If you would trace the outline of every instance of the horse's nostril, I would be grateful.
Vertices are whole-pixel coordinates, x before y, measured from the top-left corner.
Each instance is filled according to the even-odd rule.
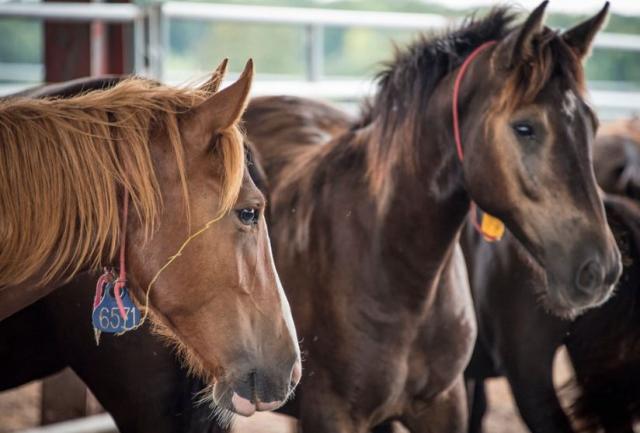
[[[590,292],[596,289],[602,285],[604,280],[604,272],[602,267],[596,260],[588,260],[580,268],[576,277],[576,287],[583,292]]]

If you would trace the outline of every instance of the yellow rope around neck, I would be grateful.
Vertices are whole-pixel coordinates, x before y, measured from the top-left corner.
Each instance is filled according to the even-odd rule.
[[[147,319],[149,310],[150,292],[152,286],[157,280],[162,272],[176,259],[180,256],[189,243],[207,230],[215,223],[224,217],[224,213],[209,221],[200,229],[189,236],[180,247],[176,253],[170,257],[166,263],[159,269],[149,283],[146,290],[143,315],[138,325],[133,329],[135,329],[142,325]]]

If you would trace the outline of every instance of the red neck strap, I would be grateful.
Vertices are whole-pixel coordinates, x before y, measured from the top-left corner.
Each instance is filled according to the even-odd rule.
[[[128,216],[129,193],[125,190],[124,194],[123,203],[123,213],[122,217],[121,238],[120,248],[119,265],[119,276],[117,280],[114,290],[116,292],[119,294],[120,289],[125,286],[126,282],[126,269],[125,262],[126,240],[126,236]],[[120,300],[119,296],[115,299]],[[117,305],[120,307],[122,306],[119,304]]]
[[[126,267],[125,263],[126,241],[126,235],[128,216],[129,194],[125,189],[123,200],[123,208],[121,232],[119,262],[119,274],[114,285],[114,293],[116,302],[121,316],[124,321],[127,317],[121,297],[121,291],[126,285]],[[94,309],[99,304],[102,298],[104,285],[113,279],[113,271],[108,268],[105,268],[105,272],[98,280],[96,287],[96,293],[94,299]]]
[[[488,41],[477,47],[465,60],[461,66],[455,79],[453,90],[452,103],[453,127],[454,136],[458,158],[462,163],[464,156],[460,131],[458,107],[459,93],[463,77],[468,67],[475,58],[483,51],[496,43],[496,41]],[[484,238],[490,241],[495,241],[497,239],[483,232],[476,218],[476,209],[477,207],[473,201],[471,201],[470,208],[471,220],[474,227]]]
[[[114,286],[114,291],[115,299],[121,316],[125,321],[127,316],[125,312],[123,303],[121,297],[121,291],[126,285],[126,270],[125,261],[126,241],[126,237],[128,214],[129,193],[125,189],[123,203],[123,209],[121,235],[119,265],[119,275]]]
[[[459,93],[463,77],[468,67],[475,58],[485,49],[496,44],[496,41],[488,41],[477,47],[465,60],[461,66],[456,77],[453,89],[452,105],[453,123],[453,129],[457,152],[459,160],[462,161],[464,156],[463,151],[459,123],[458,105]]]

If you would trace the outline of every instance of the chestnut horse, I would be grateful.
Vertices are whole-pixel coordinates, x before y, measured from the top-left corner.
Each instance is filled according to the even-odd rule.
[[[262,157],[269,182],[270,218],[277,266],[286,284],[296,323],[303,338],[306,357],[304,384],[290,409],[299,416],[303,432],[364,432],[382,421],[398,418],[413,431],[465,431],[467,427],[462,372],[469,359],[475,337],[475,321],[463,275],[459,273],[454,284],[439,284],[442,275],[455,274],[455,245],[472,201],[506,223],[535,259],[553,289],[548,295],[559,309],[579,310],[605,302],[621,270],[619,253],[607,224],[589,159],[597,118],[585,102],[582,61],[608,10],[561,35],[543,26],[544,2],[519,26],[507,9],[496,9],[483,19],[469,21],[459,29],[437,37],[424,38],[400,51],[380,77],[377,94],[360,119],[351,125],[340,111],[327,107],[308,109],[312,102],[295,98],[267,98],[253,101],[245,114],[248,135]],[[458,90],[461,149],[457,153],[451,112],[454,88]],[[336,124],[334,136],[314,118],[314,112],[325,118],[323,125]],[[473,53],[473,57],[463,75],[460,67]]]
[[[594,160],[598,162],[594,167],[597,180],[599,184],[605,191],[626,196],[636,199],[640,199],[640,117],[627,118],[605,124],[599,129],[594,149]]]
[[[208,89],[178,89],[139,79],[125,80],[109,90],[91,92],[67,99],[7,98],[0,103],[0,138],[3,149],[0,165],[0,244],[0,318],[6,318],[70,280],[78,272],[112,262],[119,246],[126,245],[124,256],[132,291],[141,305],[149,295],[150,315],[157,329],[174,343],[192,369],[212,385],[210,396],[219,407],[248,415],[256,410],[270,410],[280,405],[300,378],[300,361],[297,339],[288,304],[274,267],[263,213],[264,198],[245,171],[242,135],[236,125],[245,107],[254,69],[250,61],[238,81],[215,95]],[[130,197],[132,218],[124,217],[125,197]]]
[[[0,354],[6,373],[0,376],[0,392],[45,377],[69,366],[84,381],[112,417],[121,433],[220,433],[228,430],[210,415],[219,409],[202,401],[202,390],[207,386],[200,378],[189,375],[187,369],[161,339],[153,335],[149,324],[144,324],[137,330],[118,337],[103,335],[99,347],[95,343],[94,334],[89,326],[76,326],[88,322],[93,295],[88,288],[95,286],[96,277],[86,273],[75,277],[73,281],[0,322]],[[127,77],[110,77],[82,79],[30,89],[19,95],[27,97],[47,97],[66,98],[90,91],[111,88]],[[216,92],[226,67],[226,61],[201,88],[209,92]],[[249,175],[260,190],[263,180],[256,165],[249,159],[246,164]]]

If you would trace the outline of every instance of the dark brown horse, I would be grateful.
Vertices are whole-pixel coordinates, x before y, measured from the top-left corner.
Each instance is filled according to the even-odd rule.
[[[640,148],[636,118],[605,125],[598,133],[594,149],[594,169],[601,187],[609,193],[605,201],[609,221],[624,252],[625,268],[614,297],[600,308],[586,312],[575,321],[561,319],[536,301],[549,287],[517,241],[509,235],[499,245],[485,245],[469,226],[462,242],[468,261],[479,329],[478,342],[470,365],[466,373],[473,390],[471,432],[479,432],[486,407],[486,399],[483,382],[485,378],[504,375],[508,379],[521,415],[532,432],[573,432],[572,427],[558,400],[552,379],[552,364],[557,348],[564,343],[567,347],[583,394],[577,412],[579,417],[590,415],[609,432],[631,432],[633,419],[640,414],[640,384],[636,379],[640,373],[640,313],[638,309],[640,280],[640,205],[618,194],[639,199]]]
[[[558,310],[577,311],[605,301],[620,272],[619,253],[606,222],[589,158],[597,119],[585,102],[581,62],[606,15],[606,8],[594,18],[561,35],[542,25],[545,2],[517,27],[508,11],[501,9],[440,37],[424,38],[400,52],[380,78],[378,93],[362,118],[349,126],[341,112],[296,98],[269,98],[253,101],[245,116],[249,137],[261,154],[269,181],[270,217],[277,265],[285,281],[306,352],[305,382],[295,401],[303,432],[363,432],[386,419],[399,418],[413,431],[466,431],[466,409],[462,378],[475,338],[475,323],[465,283],[449,284],[441,276],[456,275],[455,245],[471,201],[503,220],[532,254],[550,284],[548,297]],[[477,54],[462,80],[459,99],[464,162],[457,160],[451,117],[453,84],[462,62],[472,53]]]
[[[132,291],[142,305],[149,294],[152,317],[157,329],[175,343],[191,368],[213,385],[211,397],[220,407],[246,414],[275,408],[283,402],[300,377],[299,351],[289,308],[273,264],[263,212],[264,199],[245,171],[242,137],[236,125],[246,103],[253,72],[250,62],[238,82],[212,96],[208,83],[203,89],[175,89],[144,80],[126,80],[109,90],[86,93],[69,99],[7,98],[0,108],[0,131],[3,148],[0,179],[0,244],[0,317],[6,317],[60,286],[81,270],[112,262],[126,231],[125,261]],[[126,195],[132,200],[129,219],[120,218]],[[178,257],[163,269],[191,233],[190,241]],[[23,176],[31,176],[32,182],[23,182]]]
[[[609,222],[623,249],[625,267],[615,295],[602,306],[588,311],[575,320],[563,319],[550,312],[539,300],[547,289],[544,280],[520,244],[509,233],[498,245],[486,245],[469,225],[462,241],[469,268],[478,322],[478,339],[472,360],[466,372],[472,396],[471,401],[472,411],[470,433],[482,432],[481,423],[487,407],[483,381],[488,377],[507,376],[518,408],[526,424],[533,433],[561,432],[568,433],[574,431],[558,400],[552,378],[553,361],[557,350],[562,344],[566,345],[584,395],[580,417],[592,415],[610,432],[632,432],[632,416],[639,414],[640,390],[640,313],[638,309],[640,281],[640,205],[623,197],[607,196],[605,200]]]

